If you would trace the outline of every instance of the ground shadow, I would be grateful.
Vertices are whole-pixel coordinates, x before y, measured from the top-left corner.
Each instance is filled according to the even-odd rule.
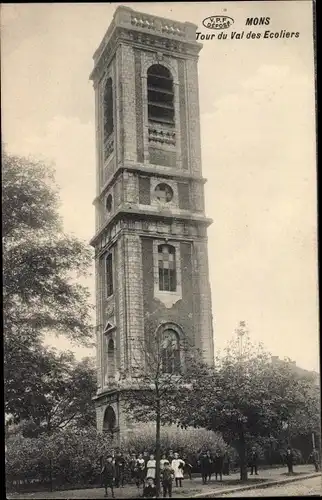
[[[207,482],[207,486],[216,487],[236,486],[240,485],[249,484],[259,484],[264,483],[268,481],[268,478],[249,478],[248,480],[242,481],[240,479],[236,478],[237,479],[226,479],[222,481],[216,481],[208,483]]]
[[[301,475],[305,475],[308,473],[306,472],[294,472],[292,473],[286,472],[282,473],[281,472],[281,476],[288,477],[292,477]]]

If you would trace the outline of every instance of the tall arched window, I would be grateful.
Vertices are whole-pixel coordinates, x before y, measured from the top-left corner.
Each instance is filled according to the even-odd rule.
[[[175,248],[170,245],[158,245],[158,257],[159,279],[159,290],[164,291],[176,291],[176,257]]]
[[[114,129],[113,108],[113,96],[112,79],[108,78],[105,85],[104,92],[104,143],[112,133]]]
[[[105,262],[105,268],[106,288],[106,297],[110,297],[113,293],[113,259],[112,254],[110,254],[106,257]]]
[[[169,125],[174,125],[174,99],[173,80],[170,71],[165,67],[161,65],[153,65],[148,69],[147,76],[148,100],[148,118],[150,121],[162,123]]]
[[[107,353],[107,373],[108,379],[114,378],[115,376],[115,353],[114,342],[111,338],[108,342]]]
[[[162,334],[161,341],[161,353],[162,373],[180,373],[180,347],[179,336],[174,330],[170,329],[166,329]]]
[[[104,415],[103,424],[103,432],[110,432],[112,433],[116,426],[116,416],[114,410],[111,406],[108,406],[105,411]]]

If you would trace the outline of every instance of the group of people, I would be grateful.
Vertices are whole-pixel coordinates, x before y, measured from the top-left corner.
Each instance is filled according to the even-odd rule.
[[[156,459],[154,455],[146,452],[125,456],[119,451],[109,455],[105,458],[101,457],[101,475],[103,484],[105,488],[105,496],[108,496],[108,489],[111,490],[112,498],[114,498],[114,488],[123,487],[126,482],[135,483],[138,489],[144,498],[156,498],[156,487],[155,483],[156,475]],[[160,477],[163,493],[163,497],[172,497],[172,492],[173,480],[176,487],[182,487],[182,483],[185,475],[192,479],[192,472],[193,466],[188,458],[180,458],[179,453],[174,453],[172,449],[168,451],[170,452],[162,454],[160,462]],[[214,474],[216,480],[222,481],[222,475],[229,475],[230,469],[230,461],[228,453],[224,453],[218,448],[213,455],[209,450],[201,451],[198,455],[197,464],[200,470],[203,484],[207,484]],[[248,465],[250,468],[250,475],[258,475],[258,468],[259,456],[255,446],[248,452]],[[294,455],[292,449],[288,447],[284,457],[283,461],[288,468],[289,473],[293,473]],[[314,464],[317,472],[319,469],[319,456],[317,451],[314,449],[310,457]]]
[[[126,472],[129,471],[130,481],[135,483],[139,491],[142,487],[144,498],[154,498],[156,494],[155,480],[156,476],[156,460],[154,454],[150,454],[144,452],[137,455],[133,453],[130,457],[125,458],[121,452],[117,452],[109,455],[105,458],[101,457],[101,472],[102,480],[105,490],[105,496],[108,496],[108,492],[109,488],[114,499],[114,487],[124,487]],[[174,453],[170,449],[168,454],[163,454],[160,463],[160,477],[163,490],[163,496],[172,497],[172,484],[174,479],[176,487],[182,487],[182,481],[186,473],[191,477],[192,466],[187,459],[180,458],[178,453]]]
[[[226,453],[222,453],[220,449],[217,449],[213,455],[209,450],[203,452],[199,455],[198,464],[200,468],[202,479],[203,484],[207,484],[207,482],[211,480],[213,474],[215,474],[215,479],[222,481],[222,474],[229,475],[230,463],[229,455]]]

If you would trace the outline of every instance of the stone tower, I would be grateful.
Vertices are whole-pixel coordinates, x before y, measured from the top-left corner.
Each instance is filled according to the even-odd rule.
[[[98,430],[117,434],[126,430],[126,420],[122,407],[122,389],[132,377],[136,356],[135,340],[153,334],[164,336],[165,346],[165,370],[175,370],[181,358],[179,351],[183,339],[203,351],[206,362],[212,364],[214,355],[210,286],[208,276],[207,227],[211,222],[204,214],[204,180],[201,168],[200,129],[197,61],[201,45],[196,42],[196,26],[188,22],[182,23],[138,12],[126,7],[118,7],[103,40],[94,55],[94,68],[91,75],[95,91],[97,160],[96,232],[90,244],[95,248],[96,264],[97,343],[98,391],[95,400]]]

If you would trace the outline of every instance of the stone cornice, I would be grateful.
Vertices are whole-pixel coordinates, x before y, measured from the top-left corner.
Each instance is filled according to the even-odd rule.
[[[149,212],[144,210],[123,205],[123,207],[119,208],[113,215],[99,230],[89,242],[91,246],[95,247],[101,236],[108,227],[114,224],[122,218],[138,220],[136,219],[155,221],[159,220],[167,222],[178,221],[187,221],[207,227],[213,223],[212,219],[208,218],[203,215],[199,216],[190,212],[185,213],[174,213],[156,212]]]
[[[117,26],[112,23],[108,31],[108,39],[104,42],[104,46],[100,49],[94,59],[95,65],[93,70],[90,75],[90,79],[96,82],[98,81],[114,55],[120,43],[127,43],[134,47],[141,48],[145,50],[160,51],[164,54],[184,58],[197,58],[203,45],[195,41],[187,40],[181,37],[174,35],[170,36],[160,32],[152,32],[147,29],[139,28],[132,26]]]
[[[120,237],[122,235],[135,235],[140,237],[149,238],[152,240],[169,240],[179,242],[189,243],[198,242],[207,243],[209,238],[202,236],[180,235],[172,232],[169,238],[169,234],[153,232],[150,233],[145,231],[134,229],[122,228],[117,232],[115,236],[108,241],[102,248],[95,253],[95,260],[100,259],[105,253],[111,249],[111,248]]]
[[[118,6],[114,13],[112,21],[93,57],[95,64],[97,63],[112,35],[113,29],[117,26],[121,26],[130,29],[136,29],[143,32],[150,32],[157,33],[168,38],[173,38],[182,39],[188,42],[196,42],[196,31],[198,26],[189,22],[180,22],[170,19],[156,16],[136,11],[128,7],[122,6]]]

